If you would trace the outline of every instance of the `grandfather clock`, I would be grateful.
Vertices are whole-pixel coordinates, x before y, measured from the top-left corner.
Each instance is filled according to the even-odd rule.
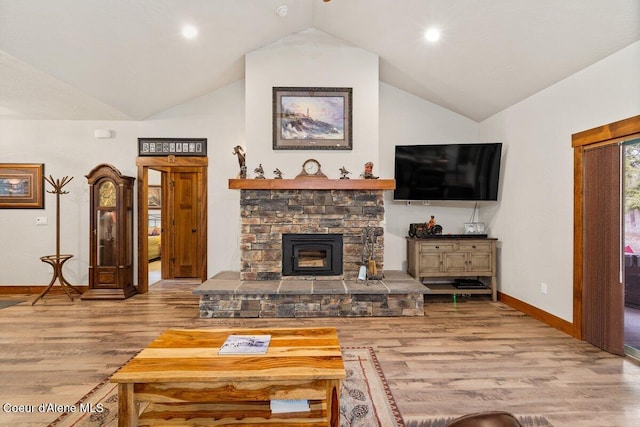
[[[89,288],[80,299],[125,299],[137,293],[137,289],[133,284],[133,191],[135,178],[122,175],[114,166],[107,164],[102,164],[97,166],[86,176],[90,187],[90,248],[89,271]]]

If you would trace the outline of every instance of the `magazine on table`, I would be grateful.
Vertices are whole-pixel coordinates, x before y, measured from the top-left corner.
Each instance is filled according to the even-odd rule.
[[[229,335],[224,343],[217,354],[223,355],[254,354],[266,354],[271,340],[271,335]]]

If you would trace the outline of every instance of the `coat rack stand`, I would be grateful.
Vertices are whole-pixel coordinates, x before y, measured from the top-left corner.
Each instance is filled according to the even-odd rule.
[[[47,294],[58,278],[61,287],[67,296],[73,301],[73,297],[71,293],[74,292],[79,295],[83,294],[80,290],[72,285],[64,278],[62,268],[65,262],[72,258],[74,255],[66,254],[60,254],[60,195],[64,194],[68,194],[68,191],[63,191],[63,187],[70,182],[73,178],[64,177],[55,181],[52,176],[43,178],[53,187],[53,190],[47,190],[47,193],[56,194],[56,255],[48,255],[41,257],[41,261],[51,265],[53,269],[53,276],[48,286],[32,303],[33,305]]]

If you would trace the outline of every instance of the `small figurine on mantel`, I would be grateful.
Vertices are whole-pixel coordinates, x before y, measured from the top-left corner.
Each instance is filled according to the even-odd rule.
[[[258,167],[254,169],[254,173],[256,173],[255,179],[265,179],[264,172],[264,170],[262,164],[260,163]]]
[[[368,161],[370,162],[365,163],[364,167],[364,171],[361,175],[362,178],[367,179],[378,179],[379,177],[373,175],[373,166],[374,166],[373,162]]]
[[[283,179],[283,172],[278,168],[277,168],[272,172],[275,174],[275,178],[273,179]]]
[[[340,179],[350,179],[347,175],[352,173],[350,172],[344,167],[344,166],[339,169],[341,175]]]
[[[247,177],[246,158],[245,153],[243,149],[240,145],[236,145],[233,150],[233,154],[237,156],[238,158],[239,165],[240,169],[240,172],[238,176],[239,179],[246,179]]]

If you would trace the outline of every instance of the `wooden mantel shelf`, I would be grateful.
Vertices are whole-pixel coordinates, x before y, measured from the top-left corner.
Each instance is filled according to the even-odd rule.
[[[395,189],[395,179],[336,179],[314,178],[303,178],[301,179],[229,179],[229,189],[262,190],[391,190]]]

